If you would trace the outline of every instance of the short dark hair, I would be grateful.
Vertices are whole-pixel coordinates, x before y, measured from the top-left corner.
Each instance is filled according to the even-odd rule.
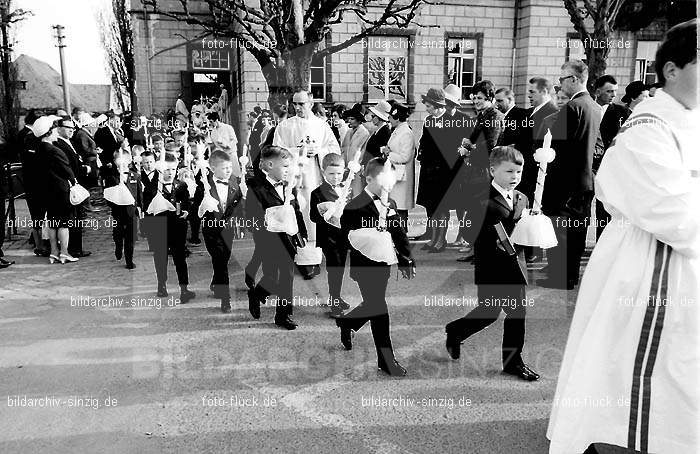
[[[370,176],[374,178],[382,172],[387,158],[378,157],[370,160],[366,165],[364,171],[365,176]],[[393,162],[391,166],[392,170],[394,167]]]
[[[211,112],[207,114],[207,119],[211,121],[216,121],[220,120],[220,117],[218,113],[216,112]]]
[[[322,160],[321,166],[323,170],[330,166],[339,166],[344,168],[345,164],[343,159],[341,155],[336,153],[328,153]]]
[[[285,118],[288,114],[288,110],[286,105],[282,104],[277,104],[277,105],[273,107],[273,113],[280,118]]]
[[[617,85],[617,81],[612,75],[606,74],[597,78],[594,84],[594,89],[598,89],[605,85],[607,83],[609,83],[613,85]]]
[[[226,152],[218,149],[211,152],[209,159],[209,162],[214,163],[220,162],[222,161],[231,162],[232,160],[231,156]]]
[[[159,134],[155,134],[151,136],[151,138],[152,142],[163,141],[164,141],[164,138]]]
[[[24,119],[24,123],[27,125],[33,125],[36,120],[42,116],[43,116],[42,112],[35,109],[30,109],[32,110],[29,110]]]
[[[142,158],[151,156],[155,158],[155,153],[152,152],[154,151],[148,150],[144,150],[140,155]]]
[[[495,94],[494,91],[495,85],[489,80],[483,80],[478,82],[472,87],[471,94],[475,95],[478,93],[483,93],[488,100],[493,100]]]
[[[682,69],[688,64],[697,61],[697,29],[698,23],[697,19],[693,19],[674,26],[668,30],[662,42],[658,47],[655,58],[655,69],[659,82],[664,86],[666,82],[665,76],[663,74],[663,68],[667,62],[672,62],[678,67]]]
[[[72,108],[71,113],[73,116],[82,111],[84,111],[84,109],[76,106],[77,107],[73,107],[73,110]]]
[[[337,104],[332,107],[331,111],[337,113],[340,118],[342,118],[343,114],[347,108],[344,104]]]
[[[171,134],[173,136],[171,137],[176,137],[183,136],[187,133],[186,132],[182,130],[173,130]]]
[[[489,162],[490,166],[495,167],[499,165],[503,162],[510,162],[522,166],[524,162],[523,156],[521,152],[512,146],[498,146],[494,147],[489,156]]]
[[[271,145],[265,145],[261,150],[261,161],[267,161],[279,159],[291,159],[292,157],[291,153],[285,148],[277,146]]]
[[[542,91],[546,91],[548,94],[552,89],[552,84],[549,79],[542,77],[532,77],[529,81],[529,83],[535,85],[537,90],[541,92]]]
[[[177,157],[174,154],[170,153],[166,153],[165,156],[165,162],[179,162]]]
[[[206,138],[203,134],[199,133],[193,133],[195,134],[190,134],[188,137],[188,142],[202,143],[206,143]]]

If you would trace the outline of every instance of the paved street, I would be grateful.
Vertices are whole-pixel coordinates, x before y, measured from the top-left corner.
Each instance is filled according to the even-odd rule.
[[[129,271],[113,259],[110,231],[104,228],[106,213],[98,214],[99,229],[86,232],[86,248],[94,254],[74,264],[50,265],[17,239],[6,253],[18,264],[0,272],[0,400],[0,452],[107,453],[189,452],[480,453],[547,453],[545,433],[548,415],[573,309],[574,292],[558,291],[529,286],[533,307],[529,308],[525,359],[543,378],[530,384],[500,374],[501,321],[464,343],[461,361],[449,360],[444,348],[444,324],[468,311],[476,296],[472,266],[456,262],[457,250],[432,255],[416,250],[418,277],[411,281],[390,279],[388,299],[397,358],[410,372],[404,379],[393,379],[376,373],[376,359],[369,325],[355,335],[352,352],[342,350],[338,330],[321,305],[326,296],[326,272],[311,281],[295,280],[295,317],[300,327],[291,333],[273,326],[273,307],[263,306],[261,319],[255,322],[248,313],[241,268],[253,253],[250,239],[236,240],[230,269],[235,298],[232,314],[222,314],[208,289],[212,269],[204,246],[194,247],[189,261],[191,281],[198,298],[184,306],[171,299],[156,300],[153,265],[144,240],[137,243],[137,270]],[[360,302],[357,287],[346,275],[344,297],[353,304]],[[174,268],[170,265],[169,289],[174,298],[178,295]],[[98,307],[83,307],[98,298]],[[412,233],[424,229],[414,224]],[[419,221],[420,212],[410,218]]]

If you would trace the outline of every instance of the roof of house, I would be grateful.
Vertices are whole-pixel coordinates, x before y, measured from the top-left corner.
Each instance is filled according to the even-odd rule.
[[[26,109],[40,109],[51,110],[64,108],[62,83],[60,74],[47,63],[24,54],[14,60],[18,73],[18,80],[26,82],[26,89],[18,91],[21,108]],[[70,96],[71,106],[78,106],[90,112],[102,112],[110,109],[111,85],[85,84],[70,84]]]

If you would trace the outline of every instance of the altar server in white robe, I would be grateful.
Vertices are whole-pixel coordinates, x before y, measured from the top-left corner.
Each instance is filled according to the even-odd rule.
[[[313,115],[311,111],[313,99],[305,90],[294,93],[292,102],[296,111],[296,115],[281,122],[275,130],[273,145],[284,147],[291,151],[301,165],[301,185],[298,189],[299,202],[306,226],[308,235],[308,241],[305,247],[298,249],[295,262],[307,280],[320,272],[319,266],[321,262],[322,253],[315,243],[315,225],[309,218],[310,209],[309,202],[311,192],[321,184],[322,180],[321,162],[327,153],[340,153],[339,145],[328,123],[324,120]],[[307,136],[309,140],[306,146],[306,156],[299,156],[300,145],[307,142]]]
[[[596,196],[612,216],[593,252],[584,274],[558,380],[547,436],[551,440],[550,453],[562,454],[607,452],[601,445],[627,447],[627,452],[693,454],[700,452],[700,312],[700,111],[698,104],[696,38],[697,19],[675,26],[670,30],[656,53],[656,73],[663,86],[654,97],[640,103],[623,126],[603,159],[595,181]]]

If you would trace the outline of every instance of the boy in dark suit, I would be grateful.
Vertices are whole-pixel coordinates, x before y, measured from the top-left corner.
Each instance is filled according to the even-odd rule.
[[[335,202],[339,196],[338,192],[345,170],[344,160],[340,154],[329,153],[322,159],[322,165],[324,180],[320,186],[311,192],[310,203],[310,220],[316,224],[316,230],[317,246],[321,248],[326,260],[326,268],[328,276],[329,302],[331,309],[331,317],[337,317],[350,307],[341,297],[342,284],[346,258],[348,253],[346,241],[342,236],[341,229],[327,222],[319,212],[318,204],[325,202]]]
[[[249,192],[246,199],[245,210],[250,226],[253,230],[254,242],[262,257],[263,278],[248,292],[250,314],[257,320],[260,316],[260,303],[265,302],[267,295],[276,294],[278,298],[275,317],[275,324],[289,330],[294,330],[297,325],[292,318],[294,259],[297,247],[303,247],[307,237],[306,229],[296,196],[296,190],[292,188],[291,192],[286,189],[290,167],[293,163],[292,155],[285,148],[274,146],[265,146],[261,151],[260,172],[248,181]],[[293,237],[283,232],[279,233],[267,231],[265,224],[265,213],[268,208],[283,205],[287,197],[291,197],[290,205],[293,207],[299,232]]]
[[[352,349],[352,332],[358,330],[368,321],[370,322],[378,359],[378,369],[390,375],[405,376],[407,371],[395,360],[390,334],[390,322],[386,300],[386,291],[390,275],[391,265],[385,262],[377,262],[367,257],[361,252],[350,245],[350,275],[358,284],[363,299],[361,304],[345,315],[336,319],[336,324],[341,330],[341,342],[347,351]],[[348,203],[340,220],[343,238],[347,238],[351,231],[369,227],[378,226],[380,221],[380,210],[386,210],[386,229],[390,234],[397,256],[399,268],[404,278],[411,279],[415,274],[415,263],[411,255],[409,242],[400,217],[396,211],[396,206],[393,200],[389,199],[387,208],[382,203],[380,198],[383,189],[381,175],[384,170],[385,162],[381,157],[369,160],[365,168],[366,186],[362,192]]]
[[[218,211],[204,213],[201,219],[204,242],[212,260],[213,272],[211,287],[216,298],[221,299],[221,311],[225,313],[231,312],[228,264],[231,255],[232,243],[235,231],[234,209],[240,202],[243,195],[236,178],[232,176],[232,166],[231,157],[226,153],[220,150],[215,150],[208,161],[212,171],[207,174],[209,193],[218,203]],[[205,187],[203,181],[199,181],[197,189],[196,199],[201,201],[204,196]]]
[[[134,246],[138,215],[138,210],[141,205],[142,194],[140,180],[138,173],[129,167],[133,159],[128,151],[118,150],[114,155],[114,164],[105,176],[105,188],[116,186],[122,182],[127,186],[135,201],[132,205],[119,205],[109,202],[113,220],[117,223],[113,227],[113,239],[115,246],[115,258],[120,261],[123,255],[125,259],[126,268],[130,270],[135,268],[133,257]]]
[[[499,241],[496,227],[500,222],[507,234],[511,234],[524,209],[528,207],[528,198],[514,188],[520,183],[523,161],[523,155],[511,146],[500,146],[494,148],[490,155],[490,172],[493,178],[485,218],[474,245],[475,280],[478,290],[479,305],[465,316],[446,325],[446,348],[453,359],[460,358],[460,344],[467,338],[495,322],[502,309],[506,314],[502,346],[503,372],[528,381],[538,380],[539,376],[523,362],[521,355],[525,336],[525,329],[527,272],[522,249],[515,255],[509,255]]]
[[[150,218],[153,216],[146,213],[147,209],[158,190],[158,185],[160,174],[156,169],[155,162],[155,155],[151,150],[146,150],[141,155],[141,165],[140,178],[142,197],[140,209],[140,231],[142,236],[148,237],[148,227],[150,227]],[[152,251],[149,241],[149,251]]]
[[[180,296],[180,303],[184,304],[195,297],[195,293],[187,289],[189,281],[185,250],[187,227],[187,217],[189,208],[189,193],[185,183],[176,179],[178,160],[174,155],[168,153],[165,157],[165,165],[162,171],[161,179],[158,183],[158,192],[175,207],[175,211],[165,211],[150,217],[148,230],[149,244],[152,249],[158,285],[157,296],[162,297],[168,296],[166,284],[167,278],[168,250],[172,250],[172,255],[176,270],[181,291]]]

